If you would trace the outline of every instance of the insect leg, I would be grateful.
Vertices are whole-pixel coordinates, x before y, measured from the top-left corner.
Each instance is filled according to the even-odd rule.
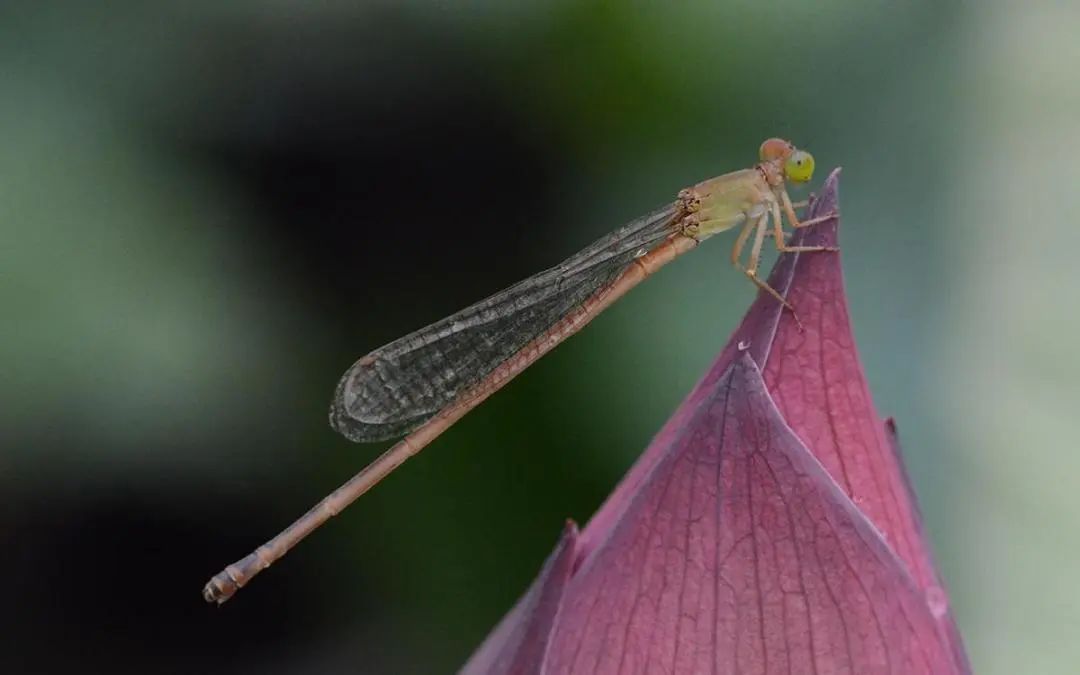
[[[800,200],[802,201],[792,202],[793,209],[803,208],[809,205],[810,200]],[[765,234],[766,238],[774,238],[774,234],[771,230]]]
[[[780,196],[784,212],[791,224],[793,228],[801,228],[827,221],[836,217],[837,213],[835,212],[822,216],[802,221],[797,217],[794,210],[794,206],[786,190],[780,190]]]
[[[745,224],[739,234],[733,246],[731,254],[731,261],[734,266],[739,267],[739,261],[744,246],[751,232],[758,221],[757,220],[747,219]]]
[[[733,263],[737,269],[741,270],[754,284],[771,295],[794,314],[794,310],[791,304],[778,292],[767,283],[757,277],[757,270],[759,265],[761,249],[763,245],[765,234],[768,228],[769,211],[765,211],[756,221],[751,221],[755,224],[756,233],[747,266],[743,267],[738,262],[737,255],[733,255]],[[747,235],[750,230],[746,230]]]
[[[797,220],[792,222],[792,226],[796,229],[818,224],[836,218],[836,213],[805,220]]]
[[[774,202],[772,208],[774,235],[777,249],[781,252],[809,252],[838,251],[839,247],[827,246],[787,246],[782,226],[780,207]],[[811,219],[811,221],[805,221],[804,223],[811,223],[819,219]]]

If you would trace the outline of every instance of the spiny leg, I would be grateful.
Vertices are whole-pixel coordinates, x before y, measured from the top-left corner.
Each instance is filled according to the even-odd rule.
[[[785,191],[782,194],[782,199],[787,201],[784,205],[784,209],[793,225],[796,229],[819,223],[833,218],[836,214],[831,214],[827,216],[800,221],[793,209],[807,207],[810,203],[809,199],[796,202],[791,202],[790,198]],[[777,238],[773,231],[765,233],[767,238]],[[790,208],[787,207],[790,203]]]
[[[736,239],[731,252],[731,261],[733,266],[739,269],[739,261],[744,246],[747,240],[749,235],[759,221],[747,218],[744,225]]]
[[[749,233],[749,228],[743,231],[732,254],[734,266],[741,271],[759,288],[772,296],[791,312],[800,330],[802,330],[802,325],[792,305],[778,292],[767,283],[757,277],[757,270],[760,260],[760,255],[766,233],[768,229],[769,212],[767,211],[753,222],[756,232],[748,263],[746,267],[741,266],[738,261],[739,254],[746,238],[744,235]]]
[[[774,202],[772,206],[773,226],[776,248],[781,252],[811,252],[838,251],[839,247],[831,246],[788,246],[786,242],[782,226],[780,207]],[[812,219],[804,222],[801,226],[812,224],[819,219]]]
[[[794,210],[795,206],[792,202],[786,190],[781,190],[780,195],[784,212],[793,228],[797,229],[809,226],[830,220],[837,216],[836,212],[802,221],[801,222]]]
[[[811,200],[807,199],[808,200],[801,200],[796,202],[792,202],[793,209],[797,209],[809,206]],[[774,234],[771,230],[765,234],[766,238],[774,238]]]
[[[822,216],[800,221],[793,221],[792,224],[793,228],[799,229],[831,220],[835,218],[837,214],[833,213],[825,216]]]
[[[767,209],[755,219],[747,218],[734,243],[731,254],[731,260],[734,267],[742,272],[757,286],[775,298],[784,307],[791,311],[801,331],[802,325],[791,304],[784,299],[782,295],[773,288],[766,282],[757,277],[757,272],[760,261],[760,256],[766,234],[769,233],[768,222],[771,212]],[[752,245],[748,265],[744,267],[740,262],[741,255],[751,232],[756,234]],[[708,220],[697,224],[698,228]]]

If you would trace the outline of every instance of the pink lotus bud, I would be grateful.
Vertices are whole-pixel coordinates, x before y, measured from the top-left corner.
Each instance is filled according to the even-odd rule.
[[[571,522],[534,584],[463,668],[465,674],[662,673],[671,675],[800,673],[870,675],[960,674],[971,672],[903,465],[892,422],[883,422],[874,408],[854,344],[838,253],[782,255],[768,281],[796,307],[804,329],[769,296],[759,295],[720,356],[580,534]],[[838,218],[796,233],[793,244],[835,246]],[[836,211],[838,172],[831,174],[808,217]]]

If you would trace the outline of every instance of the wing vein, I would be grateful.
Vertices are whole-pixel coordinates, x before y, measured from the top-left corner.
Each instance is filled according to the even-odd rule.
[[[666,239],[677,206],[671,203],[625,225],[558,264],[432,324],[381,347],[356,362],[340,380],[329,412],[332,426],[352,441],[368,442],[401,436],[425,422],[530,342],[619,276],[642,250],[650,250]]]

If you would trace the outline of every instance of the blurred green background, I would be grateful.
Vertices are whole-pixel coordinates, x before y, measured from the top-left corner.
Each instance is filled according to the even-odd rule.
[[[287,1],[54,3],[7,0],[0,9],[0,454],[3,603],[0,671],[18,673],[437,673],[456,669],[531,580],[568,516],[583,524],[721,348],[754,293],[727,264],[728,243],[718,239],[668,268],[503,391],[220,610],[204,606],[198,592],[205,579],[273,534],[382,450],[337,438],[325,422],[332,387],[357,356],[545,267],[703,178],[752,164],[761,139],[782,134],[816,154],[820,178],[842,164],[843,256],[857,338],[880,411],[898,418],[908,463],[975,668],[980,673],[1073,673],[1080,649],[1078,438],[1080,290],[1080,204],[1079,8],[1068,3],[824,2],[735,3],[467,2],[292,3]]]

